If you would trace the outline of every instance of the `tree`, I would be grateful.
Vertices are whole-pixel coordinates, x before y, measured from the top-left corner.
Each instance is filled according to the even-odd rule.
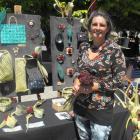
[[[116,29],[121,30],[125,29],[129,30],[140,31],[140,25],[139,27],[140,21],[140,1],[138,0],[98,0],[97,5],[98,8],[101,8],[107,11],[111,16],[113,20],[115,25],[116,25]]]
[[[96,0],[96,9],[97,9],[101,8],[105,10],[110,14],[112,19],[113,19],[114,25],[115,25],[117,30],[122,30],[126,29],[129,30],[140,31],[140,25],[139,27],[140,21],[140,0]],[[23,13],[30,14],[37,14],[41,15],[42,18],[41,19],[42,27],[45,32],[48,33],[49,25],[49,18],[51,15],[56,16],[62,16],[54,9],[53,4],[56,2],[53,0],[1,0],[0,2],[0,6],[4,6],[11,9],[10,11],[11,11],[12,13],[14,4],[21,4],[22,6]],[[74,3],[74,10],[88,9],[89,6],[92,1],[93,0],[75,0]],[[72,0],[60,0],[61,2],[63,1],[67,3],[68,2]]]

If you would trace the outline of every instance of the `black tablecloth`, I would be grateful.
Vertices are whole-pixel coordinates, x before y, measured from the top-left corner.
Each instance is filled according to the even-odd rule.
[[[43,127],[28,129],[27,134],[26,131],[25,123],[26,125],[26,120],[24,115],[22,116],[16,117],[18,120],[18,125],[21,125],[23,129],[23,130],[16,132],[3,132],[1,128],[0,131],[0,140],[45,140],[78,140],[77,135],[77,131],[75,127],[74,121],[72,119],[70,120],[60,120],[54,115],[55,111],[52,109],[51,104],[51,100],[48,100],[40,107],[45,109],[45,114],[42,120],[34,117],[29,121],[30,123],[43,121],[45,125],[46,126]],[[127,129],[124,127],[126,127],[126,123],[129,116],[129,115],[128,111],[119,106],[116,106],[114,109],[113,125],[112,127],[113,129],[111,135],[111,140],[132,140],[132,134],[133,128],[131,122],[128,125]],[[32,105],[36,102],[27,102],[23,103],[19,103],[27,106]],[[0,113],[0,123],[3,120],[6,113]],[[13,108],[15,108],[16,104],[12,104]]]
[[[43,127],[28,129],[27,134],[26,131],[26,126],[25,128],[26,121],[25,116],[16,117],[18,120],[18,124],[22,126],[23,130],[16,132],[3,132],[1,128],[0,131],[0,140],[77,140],[76,132],[75,127],[73,120],[60,120],[54,115],[55,111],[51,108],[51,100],[47,100],[41,107],[43,107],[45,110],[45,114],[43,118],[44,119],[39,119],[34,117],[29,121],[30,123],[42,121],[45,123],[45,126]],[[36,102],[28,102],[24,103],[21,103],[28,106],[28,105],[32,105]],[[2,112],[0,115],[0,123],[4,117]]]
[[[114,109],[113,123],[112,127],[111,140],[132,140],[133,128],[133,127],[131,122],[129,122],[127,127],[126,128],[126,123],[129,117],[130,116],[128,111],[122,107],[121,106],[117,106],[117,104]]]

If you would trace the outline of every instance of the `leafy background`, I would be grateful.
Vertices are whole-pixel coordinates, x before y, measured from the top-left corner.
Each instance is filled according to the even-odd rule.
[[[91,11],[96,9],[101,8],[107,11],[110,15],[112,19],[115,26],[116,31],[125,30],[138,31],[139,33],[140,29],[140,0],[96,0],[96,2],[92,8]],[[41,25],[44,32],[47,37],[46,40],[47,45],[49,45],[50,36],[48,35],[50,34],[49,27],[49,20],[50,16],[62,16],[54,9],[53,4],[56,2],[53,0],[1,0],[0,3],[0,8],[3,7],[7,8],[7,12],[13,12],[13,8],[15,4],[19,4],[22,5],[22,13],[27,14],[37,14],[41,15]],[[74,11],[79,10],[83,10],[88,9],[89,6],[93,0],[75,0],[74,3]],[[66,3],[71,1],[69,0],[58,0],[61,1],[66,2]]]

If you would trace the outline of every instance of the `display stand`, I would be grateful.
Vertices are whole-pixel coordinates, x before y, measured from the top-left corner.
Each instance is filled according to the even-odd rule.
[[[34,50],[36,46],[40,46],[40,43],[41,45],[43,39],[42,36],[41,24],[40,20],[41,16],[39,15],[21,14],[17,14],[9,13],[6,15],[5,22],[2,24],[8,24],[9,20],[10,17],[13,16],[17,19],[17,24],[20,24],[25,25],[26,33],[26,44],[0,44],[0,49],[3,50],[8,50],[12,56],[13,64],[14,66],[15,58],[22,57],[26,54],[27,55],[31,55]],[[12,81],[1,84],[0,85],[0,94],[3,96],[7,96],[9,94],[15,94],[15,82],[14,80]],[[15,23],[15,21],[13,20],[11,20],[11,24]],[[26,93],[29,94],[29,93],[30,92]]]
[[[69,76],[68,68],[75,70],[75,68],[77,57],[78,52],[77,41],[77,33],[80,32],[81,26],[81,25],[78,19],[71,19],[67,17],[65,18],[51,16],[50,18],[50,22],[51,40],[51,47],[52,65],[52,78],[53,90],[60,90],[65,87],[72,86],[73,78],[74,77],[70,74]],[[64,73],[64,78],[62,81],[59,77],[58,70],[58,64],[61,69],[61,74]],[[58,62],[57,58],[61,53],[64,57],[64,62]],[[62,37],[63,39],[63,44],[59,43],[59,37]],[[72,48],[72,50],[71,55],[67,53],[71,53],[67,50],[68,48]],[[72,37],[69,37],[69,33],[72,33]],[[57,37],[60,32],[61,34],[62,35],[57,38]],[[71,28],[71,31],[69,31],[69,28]],[[63,73],[62,71],[63,69]]]
[[[5,23],[8,24],[9,18],[12,16],[16,17],[17,21],[17,24],[21,24],[25,25],[26,31],[26,44],[1,44],[0,49],[6,49],[11,53],[13,57],[21,57],[25,54],[31,54],[31,53],[34,49],[37,46],[41,44],[39,43],[42,43],[41,29],[40,15],[36,15],[22,14],[7,14],[6,17]],[[33,22],[34,25],[32,26],[28,25],[31,23],[29,22]],[[14,51],[16,48],[18,51],[15,55]],[[13,21],[14,24],[16,22],[13,20],[11,20],[11,25]]]

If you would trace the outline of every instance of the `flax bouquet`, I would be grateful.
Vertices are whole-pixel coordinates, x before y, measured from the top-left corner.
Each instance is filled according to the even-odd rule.
[[[64,90],[68,89],[69,93],[66,99],[66,102],[64,104],[64,108],[65,108],[69,107],[69,111],[73,109],[73,105],[77,97],[82,94],[89,95],[87,94],[92,92],[92,90],[93,82],[95,78],[94,79],[94,75],[93,75],[87,70],[82,70],[77,78],[78,78],[80,82],[80,86],[81,85],[77,95],[71,94],[74,92],[72,87],[68,87],[63,89],[63,93],[64,91]],[[87,98],[87,96],[84,97]]]
[[[131,82],[130,84],[127,88],[126,91],[125,91],[118,89],[116,90],[115,95],[118,99],[122,105],[126,110],[127,108],[130,113],[130,116],[127,121],[126,124],[126,129],[130,120],[135,127],[135,129],[133,133],[133,139],[131,140],[140,140],[140,107],[138,91],[138,84],[137,84],[134,86]],[[125,101],[122,101],[117,94],[117,92],[121,92],[124,96],[125,97]],[[129,97],[129,93],[130,89],[133,89],[133,93],[131,97]]]

